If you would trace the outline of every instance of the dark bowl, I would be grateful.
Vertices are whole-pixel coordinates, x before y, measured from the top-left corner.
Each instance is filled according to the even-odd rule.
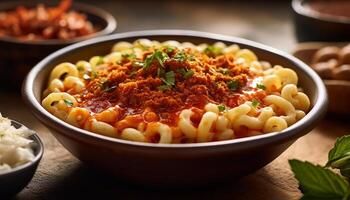
[[[34,149],[34,153],[35,157],[34,161],[24,164],[15,168],[8,172],[4,173],[0,173],[0,199],[5,199],[15,195],[16,194],[22,190],[31,180],[43,155],[43,145],[39,137],[35,134],[29,137],[35,142]],[[22,126],[23,125],[15,121],[12,121],[12,125],[18,128]]]
[[[311,0],[292,0],[292,6],[293,10],[295,31],[297,38],[298,42],[317,41],[349,41],[350,34],[350,18],[339,17],[331,15],[322,14],[315,11],[309,9],[305,7],[305,3]]]
[[[67,47],[52,54],[35,66],[28,75],[23,85],[22,92],[25,101],[36,117],[51,130],[54,135],[61,143],[66,148],[74,155],[82,161],[116,176],[117,178],[150,186],[167,186],[171,185],[180,186],[197,186],[223,180],[234,180],[250,173],[264,166],[276,158],[298,138],[309,132],[316,124],[326,111],[327,97],[324,84],[317,74],[302,62],[288,54],[254,42],[238,38],[214,34],[200,32],[177,30],[156,30],[152,31],[146,31],[123,33],[94,39]],[[103,55],[109,52],[114,43],[121,41],[133,41],[139,38],[147,38],[162,41],[169,40],[188,41],[196,44],[205,43],[213,43],[219,41],[229,44],[234,43],[253,51],[262,59],[294,69],[299,76],[300,84],[311,99],[312,108],[306,116],[295,124],[280,133],[272,133],[256,136],[225,141],[216,142],[185,144],[155,144],[127,141],[103,136],[78,128],[58,119],[47,111],[41,106],[42,92],[46,86],[49,73],[57,64],[66,61],[74,62],[81,59],[87,59],[95,55]]]
[[[77,42],[83,41],[89,38],[110,34],[115,31],[117,23],[114,17],[107,12],[96,7],[80,3],[73,3],[72,9],[86,14],[87,18],[96,26],[101,29],[95,34],[68,40],[52,40],[30,41],[24,41],[9,37],[0,37],[0,79],[1,89],[19,90],[22,82],[26,75],[34,65],[38,63],[42,59],[51,53],[61,48]],[[8,1],[10,2],[0,3],[0,11],[4,11],[13,9],[20,5],[31,7],[35,6],[39,1]],[[52,2],[47,4],[52,6]]]

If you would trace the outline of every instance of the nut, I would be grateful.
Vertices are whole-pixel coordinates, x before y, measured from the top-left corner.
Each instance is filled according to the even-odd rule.
[[[350,64],[350,44],[348,44],[348,45],[342,48],[339,53],[339,60],[341,64]]]
[[[331,66],[329,62],[319,62],[321,63],[317,63],[311,66],[313,67],[313,68],[322,79],[331,79],[333,74],[332,71],[334,67]]]
[[[322,48],[316,52],[313,58],[312,63],[326,62],[327,61],[331,59],[339,59],[339,53],[340,49],[337,47],[333,46],[330,46]]]
[[[333,78],[337,80],[349,80],[350,82],[350,64],[344,64],[339,67],[334,69],[333,72]]]

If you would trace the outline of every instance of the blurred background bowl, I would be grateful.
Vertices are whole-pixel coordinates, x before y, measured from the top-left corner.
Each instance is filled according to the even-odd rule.
[[[43,144],[38,136],[35,134],[29,137],[34,142],[33,148],[35,157],[33,161],[22,165],[15,168],[9,171],[10,172],[0,173],[0,199],[7,199],[21,191],[31,180],[35,173],[43,154]],[[15,121],[11,121],[13,126],[19,128],[23,125]]]
[[[319,76],[304,63],[288,54],[254,42],[238,38],[214,34],[200,32],[176,30],[156,30],[152,31],[144,31],[123,33],[94,39],[67,47],[52,54],[35,66],[28,75],[22,89],[22,93],[25,101],[34,114],[42,123],[46,125],[61,144],[80,160],[100,169],[108,172],[125,181],[140,183],[144,185],[166,187],[170,185],[177,187],[206,185],[207,184],[224,180],[235,180],[264,166],[273,160],[289,147],[294,141],[314,128],[327,109],[327,97],[325,88]],[[182,42],[191,42],[195,44],[207,43],[212,44],[220,40],[228,45],[237,44],[242,48],[251,49],[260,59],[294,69],[299,77],[299,82],[310,99],[312,107],[305,117],[283,131],[244,138],[215,142],[184,144],[156,144],[128,141],[104,136],[75,127],[57,118],[44,109],[41,104],[42,93],[47,84],[49,73],[57,64],[68,61],[73,63],[82,59],[86,60],[93,56],[107,54],[115,43],[121,41],[133,41],[142,38],[161,41],[174,40]]]
[[[340,9],[348,9],[349,17],[341,16],[337,15],[329,14],[330,12],[335,13],[338,8],[333,8],[339,5],[340,0],[327,1],[323,0],[293,0],[292,5],[294,18],[295,30],[296,35],[299,42],[313,41],[349,41],[350,35],[350,1],[344,0],[342,4],[345,7]],[[323,8],[322,11],[318,11],[311,6],[310,7],[310,2],[327,2],[327,6],[322,6]],[[328,9],[333,9],[325,12],[324,7],[328,7]]]
[[[116,29],[117,23],[114,17],[104,10],[85,4],[74,2],[71,9],[77,11],[84,13],[89,21],[101,30],[92,35],[89,35],[68,40],[51,40],[29,41],[25,41],[9,37],[0,37],[0,83],[1,85],[0,90],[10,90],[19,91],[22,81],[31,68],[42,59],[51,53],[59,49],[71,44],[85,40],[92,37],[96,37],[113,33]],[[3,11],[12,10],[19,6],[34,7],[41,1],[12,1],[0,3],[0,12]],[[50,6],[58,4],[51,1],[44,4]]]
[[[327,80],[323,80],[327,89],[329,100],[329,104],[328,109],[329,113],[333,114],[342,115],[349,115],[350,113],[349,98],[350,100],[350,81],[346,80],[329,80],[325,79]],[[304,43],[300,43],[296,48],[293,53],[293,55],[301,60],[310,66],[312,62],[314,56],[317,51],[324,47],[331,46],[335,46],[341,48],[350,43],[340,42],[336,43],[324,42],[308,42]]]

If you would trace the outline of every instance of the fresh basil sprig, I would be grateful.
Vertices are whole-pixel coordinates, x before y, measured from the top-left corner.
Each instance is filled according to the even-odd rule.
[[[312,164],[313,163],[298,161],[300,160],[290,160],[289,163],[294,173],[296,178],[299,181],[300,189],[303,193],[302,200],[330,199],[339,200],[348,199],[349,195],[349,185],[347,181],[343,178],[332,171],[328,169],[326,169],[321,166]]]
[[[325,199],[340,200],[350,200],[350,189],[349,185],[350,169],[350,134],[337,139],[335,144],[329,153],[328,158],[329,159],[327,163],[324,167],[319,165],[315,165],[311,163],[297,160],[290,160],[289,163],[294,174],[299,183],[299,187],[303,195],[302,200],[321,200]],[[339,169],[342,176],[328,168]],[[346,178],[342,177],[345,176]]]
[[[348,178],[350,178],[350,135],[346,136],[345,136],[338,138],[334,146],[329,153],[328,157],[328,161],[326,165],[327,167],[331,167],[337,169],[339,169],[342,175]]]

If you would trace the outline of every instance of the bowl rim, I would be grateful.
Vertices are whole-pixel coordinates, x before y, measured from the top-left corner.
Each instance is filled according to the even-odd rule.
[[[44,146],[41,140],[36,131],[32,131],[34,132],[33,135],[30,135],[29,138],[32,139],[35,144],[37,149],[37,153],[35,155],[34,160],[21,165],[13,168],[9,171],[3,172],[1,173],[0,171],[0,179],[1,177],[1,176],[5,176],[16,173],[34,165],[38,164],[42,158],[44,151]],[[13,124],[27,128],[28,127],[14,120],[10,119],[11,121],[12,126]]]
[[[30,41],[26,40],[21,40],[14,37],[0,37],[0,41],[5,42],[24,45],[40,45],[44,46],[49,45],[66,45],[82,41],[96,37],[107,35],[112,33],[116,30],[117,26],[117,22],[113,15],[108,12],[107,11],[96,6],[94,6],[84,3],[77,2],[73,2],[72,7],[70,7],[74,10],[78,10],[87,16],[91,15],[96,16],[102,19],[106,22],[106,26],[102,29],[92,34],[86,35],[87,36],[76,37],[72,39],[65,40],[59,39],[37,40]],[[24,1],[18,0],[14,1],[6,2],[0,2],[0,8],[1,8],[0,12],[9,9],[13,9],[20,5]],[[30,1],[29,4],[37,5],[39,3],[35,1]]]
[[[51,54],[35,66],[29,73],[23,83],[22,94],[25,102],[32,111],[35,116],[45,124],[55,130],[55,126],[60,126],[70,133],[69,135],[65,133],[68,137],[83,137],[86,139],[93,139],[97,142],[107,142],[111,144],[121,144],[136,147],[159,148],[169,149],[210,147],[217,146],[236,145],[237,148],[242,147],[246,147],[253,143],[255,145],[260,144],[273,143],[287,139],[297,138],[307,133],[301,133],[303,129],[311,130],[312,124],[318,121],[326,113],[328,100],[325,87],[320,77],[310,68],[303,62],[289,54],[271,47],[255,42],[241,38],[205,32],[185,30],[146,30],[144,31],[137,31],[120,33],[93,39],[68,46]],[[315,83],[317,92],[315,97],[316,99],[315,104],[305,117],[281,132],[276,132],[242,138],[234,139],[230,140],[200,143],[178,144],[157,144],[131,141],[114,138],[97,134],[74,126],[67,123],[51,114],[42,107],[41,102],[37,101],[34,95],[34,80],[38,73],[53,59],[74,49],[112,40],[123,40],[134,37],[141,38],[153,37],[156,36],[180,36],[216,40],[231,43],[240,43],[249,46],[286,58],[297,66],[302,72],[307,74]],[[76,135],[71,133],[76,133]]]
[[[350,24],[350,18],[346,17],[336,16],[328,14],[326,14],[316,11],[317,10],[308,9],[302,4],[309,0],[292,0],[292,7],[295,12],[300,15],[306,16],[317,20],[325,21],[335,23],[346,24]]]

